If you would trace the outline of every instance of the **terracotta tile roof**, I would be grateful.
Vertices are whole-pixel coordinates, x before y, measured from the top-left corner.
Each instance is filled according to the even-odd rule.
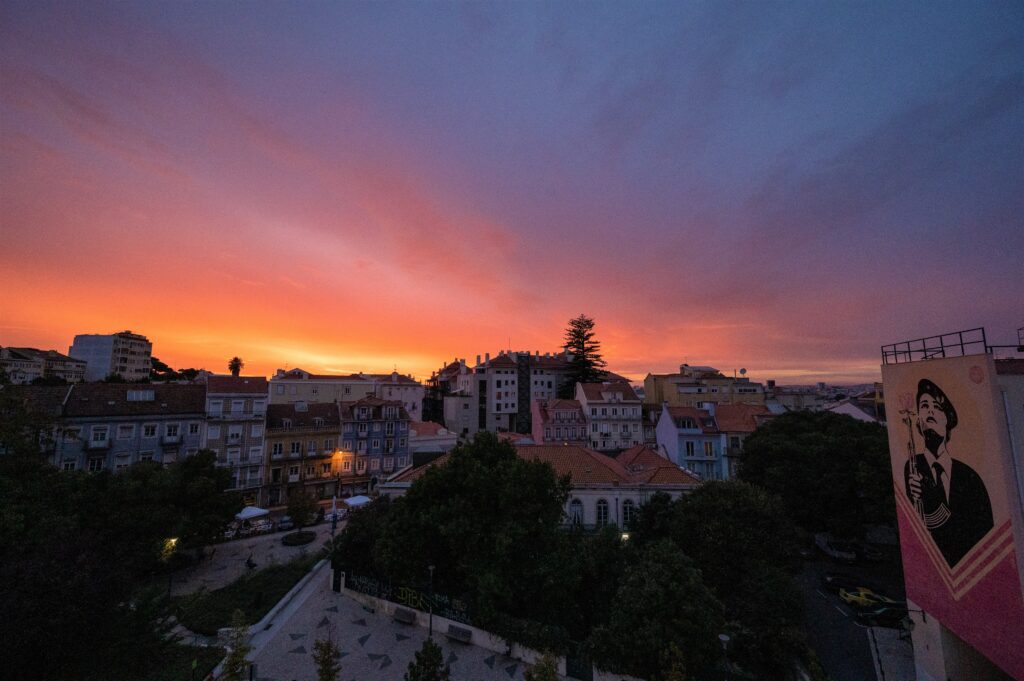
[[[305,409],[300,409],[298,404],[270,404],[267,408],[267,430],[284,429],[283,421],[288,418],[291,422],[291,429],[311,428],[315,425],[314,419],[319,418],[323,420],[323,427],[333,426],[337,428],[340,423],[340,418],[338,405],[334,403],[314,403],[305,405]]]
[[[504,354],[500,354],[496,357],[491,359],[488,364],[489,368],[499,368],[503,369],[510,368],[516,368],[518,365],[515,359],[513,359],[510,355]]]
[[[110,416],[136,416],[170,414],[205,414],[206,385],[196,384],[134,384],[112,383],[83,383],[74,385],[65,406],[65,415],[69,417]],[[141,401],[128,400],[128,391],[153,391],[154,399]]]
[[[558,399],[553,399],[544,404],[542,403],[538,405],[542,423],[559,423],[553,417],[552,412],[557,411],[561,412],[572,411],[576,417],[583,418],[583,413],[581,405],[578,400]]]
[[[56,417],[61,415],[63,405],[71,390],[71,385],[38,386],[28,385],[8,385],[0,387],[0,395],[9,396],[25,405],[30,413]]]
[[[386,383],[399,384],[409,386],[417,386],[421,384],[411,377],[393,372],[389,374],[363,374],[363,377],[382,383]]]
[[[523,459],[543,461],[551,465],[557,476],[570,475],[572,486],[591,485],[602,485],[613,486],[639,484],[697,485],[700,481],[650,450],[648,455],[643,456],[644,465],[633,471],[628,470],[617,460],[581,446],[575,445],[516,445],[517,454]],[[411,483],[423,475],[431,466],[444,465],[450,458],[452,454],[444,454],[433,461],[417,468],[403,471],[388,481],[392,483]]]
[[[580,384],[589,403],[590,402],[602,402],[605,400],[601,393],[614,392],[622,393],[622,400],[626,401],[639,402],[639,399],[628,382],[622,381],[609,381],[611,382],[591,383],[586,383]]]
[[[356,416],[354,409],[361,407],[367,407],[371,409],[372,418],[377,419],[382,418],[381,411],[383,407],[388,406],[396,407],[398,410],[398,419],[403,420],[409,420],[410,416],[404,407],[402,402],[398,400],[386,400],[370,395],[355,401],[340,403],[342,420],[345,421],[355,420]]]
[[[755,431],[758,426],[758,420],[771,415],[770,409],[762,405],[736,404],[718,404],[716,408],[715,419],[721,432],[740,432],[751,433]]]
[[[668,484],[697,485],[700,481],[665,458],[660,455],[653,449],[647,445],[637,445],[619,454],[616,459],[630,474],[634,482],[642,482],[650,484]]]
[[[240,377],[211,375],[207,379],[207,392],[218,394],[268,394],[268,383],[265,377],[245,376]]]
[[[581,410],[582,407],[579,401],[574,399],[552,399],[547,404],[548,410]]]
[[[445,426],[432,422],[411,421],[409,425],[410,435],[422,437],[431,436],[435,436],[439,434],[442,429],[443,431]]]
[[[708,411],[692,407],[676,406],[671,406],[667,408],[669,414],[673,419],[677,427],[684,428],[699,428],[706,433],[714,433],[719,432],[714,420],[710,415]]]

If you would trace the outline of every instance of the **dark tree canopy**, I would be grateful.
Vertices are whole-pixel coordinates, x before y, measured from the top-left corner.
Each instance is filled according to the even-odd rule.
[[[600,351],[600,342],[595,339],[594,320],[582,314],[570,320],[564,336],[564,344],[567,351],[574,356],[569,362],[568,380],[560,392],[562,398],[572,398],[576,382],[588,383],[604,380],[606,363]]]
[[[424,643],[420,650],[415,653],[414,660],[410,662],[408,669],[404,677],[404,681],[450,681],[450,668],[444,664],[442,649],[429,638]]]
[[[312,494],[300,487],[289,489],[287,505],[287,513],[292,519],[296,526],[300,528],[309,525],[313,520],[319,508],[318,502]]]
[[[883,427],[830,412],[791,412],[774,419],[746,439],[741,457],[740,478],[761,487],[782,498],[791,517],[799,525],[810,532],[827,531],[846,537],[859,536],[865,524],[892,524],[895,514],[891,472],[886,431]]]
[[[238,377],[241,371],[245,365],[243,360],[239,356],[234,356],[229,360],[228,364],[228,368],[232,376]]]

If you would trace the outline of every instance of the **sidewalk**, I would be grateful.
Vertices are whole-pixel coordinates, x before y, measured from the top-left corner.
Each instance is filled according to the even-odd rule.
[[[280,542],[286,532],[278,532],[225,542],[208,548],[213,550],[213,557],[172,576],[171,596],[180,596],[204,589],[213,590],[223,587],[247,573],[246,560],[251,556],[259,570],[271,565],[289,562],[297,557],[318,551],[331,538],[331,523],[322,523],[305,529],[317,532],[317,538],[310,544],[294,547],[285,546]],[[339,535],[345,524],[342,520],[335,533]]]
[[[867,630],[868,638],[875,664],[877,681],[916,681],[913,647],[909,635],[905,634],[900,638],[900,630],[880,627],[872,627]]]

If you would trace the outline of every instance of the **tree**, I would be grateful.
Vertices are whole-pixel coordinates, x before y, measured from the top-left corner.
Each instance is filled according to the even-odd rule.
[[[524,681],[559,681],[557,666],[557,661],[554,655],[549,652],[545,652],[541,658],[536,664],[525,672],[524,677]]]
[[[244,613],[236,608],[232,617],[232,625],[227,644],[228,652],[223,664],[221,676],[219,678],[225,681],[246,681],[246,673],[249,663],[246,659],[252,648],[249,642],[249,628]]]
[[[314,649],[312,654],[317,671],[317,681],[337,681],[341,671],[340,661],[341,657],[341,652],[338,646],[334,643],[332,628],[328,627],[327,638],[314,641]]]
[[[317,501],[311,494],[300,488],[289,490],[287,506],[287,511],[297,527],[304,527],[311,523],[319,507]]]
[[[419,651],[415,653],[415,658],[409,665],[403,681],[450,681],[450,667],[444,664],[442,650],[438,645],[428,638]]]
[[[245,366],[243,360],[236,355],[229,360],[228,364],[228,368],[232,376],[237,377],[239,376],[240,372]]]
[[[829,412],[791,412],[773,419],[745,440],[738,477],[781,497],[791,518],[809,532],[827,531],[839,536],[850,537],[861,535],[865,524],[892,524],[895,517],[893,488],[886,430],[877,424],[861,422],[848,416]]]
[[[600,352],[600,342],[595,340],[594,320],[583,314],[570,320],[564,338],[566,351],[573,356],[570,360],[566,383],[561,387],[559,397],[566,399],[572,398],[575,390],[575,384],[602,381],[606,375],[604,368],[606,364]]]
[[[664,679],[662,661],[673,654],[669,646],[675,645],[682,654],[670,667],[682,665],[687,669],[704,670],[717,660],[719,647],[717,635],[723,631],[724,621],[722,605],[702,582],[701,574],[670,540],[662,540],[645,549],[637,562],[631,565],[616,595],[610,618],[607,624],[596,629],[591,641],[594,663],[607,670],[653,680]]]

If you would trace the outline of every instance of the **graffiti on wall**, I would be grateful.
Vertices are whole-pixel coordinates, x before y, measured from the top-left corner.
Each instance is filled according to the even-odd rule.
[[[431,599],[433,603],[433,613],[441,617],[472,626],[466,603],[461,599],[449,597],[446,593],[434,593],[432,599],[430,593],[420,589],[404,585],[396,585],[367,576],[345,573],[345,587],[350,590],[427,613],[431,610]]]

